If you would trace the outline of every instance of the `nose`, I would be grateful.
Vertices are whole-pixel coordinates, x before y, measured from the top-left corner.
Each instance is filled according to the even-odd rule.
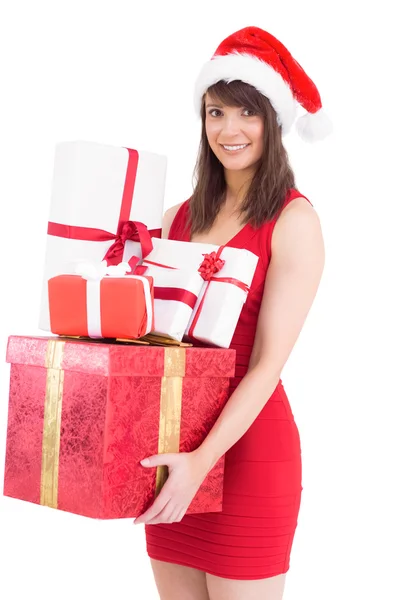
[[[222,125],[222,134],[227,137],[229,136],[233,136],[238,133],[240,133],[241,127],[241,122],[239,118],[234,114],[227,113],[224,117]]]

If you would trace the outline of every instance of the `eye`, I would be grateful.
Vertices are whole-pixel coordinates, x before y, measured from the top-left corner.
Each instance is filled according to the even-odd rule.
[[[222,112],[218,109],[211,109],[209,112],[210,115],[213,116],[218,116],[220,115],[215,115],[212,113],[218,112],[216,113],[220,113]]]
[[[254,110],[250,109],[244,109],[245,114],[246,113],[251,113],[245,116],[255,116],[256,114],[256,112]]]

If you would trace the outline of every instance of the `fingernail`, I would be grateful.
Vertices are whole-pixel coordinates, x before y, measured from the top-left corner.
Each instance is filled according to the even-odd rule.
[[[146,458],[140,461],[140,463],[144,466],[145,466],[149,465],[149,461],[150,462],[148,458]]]

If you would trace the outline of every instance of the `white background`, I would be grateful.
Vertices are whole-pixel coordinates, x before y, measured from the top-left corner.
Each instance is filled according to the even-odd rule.
[[[0,128],[1,281],[0,441],[2,477],[6,439],[9,366],[4,362],[8,334],[43,335],[37,328],[55,143],[78,139],[152,151],[168,155],[165,209],[189,197],[191,181],[200,132],[192,101],[193,84],[199,70],[225,36],[247,25],[259,25],[280,39],[318,85],[326,111],[334,122],[335,134],[314,146],[302,142],[293,131],[285,140],[300,191],[311,200],[321,219],[326,247],[326,265],[319,292],[304,328],[282,376],[301,436],[303,463],[303,495],[284,600],[400,599],[398,538],[400,497],[395,490],[399,472],[398,415],[399,387],[396,374],[399,358],[398,233],[399,229],[398,146],[398,34],[393,4],[387,0],[377,4],[345,1],[239,2],[231,0],[191,2],[78,1],[10,0],[2,4],[0,20],[1,92]],[[0,496],[1,597],[5,599],[154,599],[158,597],[145,547],[144,526],[133,527],[131,519],[102,522]]]

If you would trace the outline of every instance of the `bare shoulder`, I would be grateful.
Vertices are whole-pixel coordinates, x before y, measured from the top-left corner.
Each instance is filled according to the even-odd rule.
[[[251,358],[251,365],[260,364],[263,377],[268,370],[278,378],[296,342],[316,295],[324,267],[324,246],[319,218],[313,206],[302,196],[291,201],[281,212],[273,230],[271,249],[271,257],[265,279],[264,292],[260,308],[255,340]]]
[[[313,246],[314,251],[324,254],[324,248],[321,224],[317,211],[315,209],[306,198],[300,196],[292,200],[282,211],[276,222],[271,242],[271,249],[272,253],[281,253],[291,248],[292,253],[294,248],[303,248]]]
[[[177,212],[184,202],[180,203],[175,205],[171,207],[166,210],[163,216],[162,225],[162,238],[167,239],[173,221],[175,217]]]

